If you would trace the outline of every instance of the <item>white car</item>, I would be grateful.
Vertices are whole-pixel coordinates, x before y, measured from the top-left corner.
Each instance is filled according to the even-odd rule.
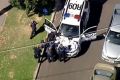
[[[114,9],[111,21],[109,30],[108,31],[106,37],[105,35],[105,39],[102,52],[102,59],[108,62],[113,63],[120,63],[120,4],[117,4]]]
[[[53,32],[56,31],[61,34],[59,35],[61,36],[56,37],[56,41],[54,42],[59,42],[61,44],[65,47],[68,47],[69,45],[71,46],[71,50],[67,51],[67,53],[65,53],[69,56],[67,57],[73,57],[75,56],[80,52],[81,48],[81,42],[85,40],[91,40],[96,38],[96,34],[95,33],[85,34],[86,35],[82,34],[85,33],[88,29],[86,30],[85,30],[89,17],[90,10],[89,1],[87,0],[67,0],[66,4],[65,5],[63,10],[63,14],[62,14],[63,16],[59,26],[58,31],[56,28],[53,23],[52,23],[46,19],[45,26],[45,30],[49,33],[53,31]],[[90,29],[92,28],[88,28]]]

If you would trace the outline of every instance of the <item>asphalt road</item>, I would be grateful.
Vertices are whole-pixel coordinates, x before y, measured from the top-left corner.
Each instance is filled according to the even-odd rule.
[[[37,80],[90,80],[90,76],[91,77],[94,65],[99,62],[105,63],[107,63],[102,60],[101,59],[102,48],[104,40],[104,39],[101,38],[95,41],[89,42],[87,42],[82,44],[82,50],[80,54],[81,55],[75,58],[72,58],[66,62],[61,62],[57,60],[57,61],[49,63],[48,62],[47,60],[41,64],[38,77],[37,76]],[[90,14],[89,24],[87,25],[91,26],[98,25],[97,30],[104,29],[102,28],[107,28],[109,24],[112,14],[113,8],[116,3],[120,3],[120,0],[91,0],[91,10],[92,12]],[[98,35],[104,33],[104,31],[100,31],[99,33],[98,31]],[[118,75],[118,79],[116,80],[120,80],[119,74]],[[102,1],[102,3],[100,3],[97,1]],[[97,2],[93,2],[94,1],[95,1]],[[56,22],[58,22],[57,20]]]

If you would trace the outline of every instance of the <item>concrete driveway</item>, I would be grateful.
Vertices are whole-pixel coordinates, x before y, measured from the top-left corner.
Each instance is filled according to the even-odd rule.
[[[5,19],[6,15],[4,9],[9,6],[9,2],[8,1],[10,0],[0,0],[1,1],[0,4],[0,26],[1,28],[4,24]]]
[[[48,63],[48,61],[43,62],[40,67],[39,73],[37,77],[37,80],[90,80],[90,76],[91,77],[94,65],[99,62],[105,63],[107,63],[102,60],[101,59],[102,48],[104,40],[105,39],[98,39],[98,40],[90,42],[83,43],[82,46],[82,50],[80,54],[81,55],[75,58],[72,58],[68,61],[64,63],[65,62],[54,61],[56,62]],[[92,5],[91,9],[92,8],[91,16],[89,25],[94,26],[94,25],[98,25],[97,30],[104,29],[102,28],[107,28],[110,22],[110,21],[112,14],[113,8],[116,3],[120,3],[120,0],[101,0],[101,1],[105,2],[100,4],[94,3],[92,1],[91,5]],[[98,35],[104,32],[105,31],[101,31],[97,33],[99,34]],[[118,73],[118,77],[117,80],[120,80],[119,75]],[[99,1],[97,0],[90,0],[93,1]],[[56,22],[58,22],[57,20]]]

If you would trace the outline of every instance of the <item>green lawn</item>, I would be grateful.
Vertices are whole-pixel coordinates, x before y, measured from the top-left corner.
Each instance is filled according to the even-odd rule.
[[[32,18],[33,19],[36,20],[39,24],[37,26],[38,29],[42,24],[44,20],[44,18],[39,17],[36,15],[33,16],[29,18],[27,17],[25,12],[21,10],[19,10],[15,8],[14,8],[10,10],[6,19],[5,25],[3,30],[4,31],[0,32],[0,80],[32,80],[35,69],[37,65],[37,61],[34,59],[33,55],[33,51],[32,47],[28,47],[23,49],[17,49],[15,48],[19,48],[36,44],[40,43],[41,40],[46,36],[46,32],[45,31],[40,33],[31,40],[32,39],[29,39],[31,31],[30,23]],[[50,19],[50,16],[45,16],[49,19]],[[5,50],[10,50],[12,51],[7,51]],[[13,50],[10,49],[15,49]]]
[[[33,76],[37,63],[33,57],[32,53],[32,51],[33,53],[32,48],[24,48],[26,49],[22,49],[8,52],[0,53],[0,80],[32,80],[33,78]]]

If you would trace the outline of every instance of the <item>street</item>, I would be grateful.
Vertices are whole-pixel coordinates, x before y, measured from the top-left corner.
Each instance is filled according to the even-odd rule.
[[[1,0],[0,7],[0,27],[3,27],[5,18],[5,14],[4,13],[8,10],[5,10],[6,6],[8,7],[10,5],[8,1],[8,0],[3,1],[5,0]]]
[[[65,62],[61,62],[58,60],[54,62],[48,63],[48,61],[47,60],[41,64],[38,76],[37,75],[37,80],[90,80],[91,75],[92,77],[92,72],[95,64],[99,62],[106,63],[106,62],[101,59],[102,48],[104,40],[103,38],[90,42],[86,42],[82,44],[82,50],[79,55],[79,56],[75,58],[71,58],[71,59]],[[115,4],[118,3],[120,3],[120,0],[100,0],[104,2],[100,3],[95,3],[99,0],[90,0],[91,2],[91,10],[90,17],[89,21],[88,26],[94,26],[98,25],[97,30],[103,29],[108,27],[112,14],[113,9]],[[97,32],[98,36],[106,31],[107,30],[105,30]],[[118,77],[117,80],[120,80],[119,76],[116,77]],[[58,22],[60,21],[57,21],[54,23]],[[109,62],[108,64],[110,64]]]

